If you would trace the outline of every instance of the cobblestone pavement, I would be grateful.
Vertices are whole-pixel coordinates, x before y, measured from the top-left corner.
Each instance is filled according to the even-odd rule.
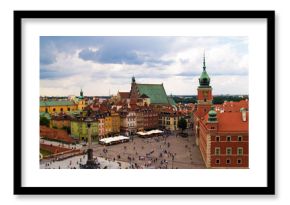
[[[205,166],[198,147],[195,144],[195,138],[190,134],[186,138],[178,136],[172,134],[167,137],[162,136],[150,138],[145,138],[135,137],[132,141],[125,143],[107,146],[97,144],[93,144],[94,156],[98,156],[106,158],[106,159],[123,161],[131,164],[131,168],[155,168],[182,169],[201,168],[205,168]]]
[[[184,169],[205,168],[205,165],[201,156],[199,149],[195,144],[195,139],[189,131],[189,137],[184,137],[178,136],[174,133],[167,135],[150,138],[133,137],[131,141],[125,143],[108,146],[97,144],[99,143],[93,143],[93,152],[95,157],[101,165],[101,168],[116,169],[120,168],[124,169],[128,168],[147,169],[151,168],[156,169],[162,168],[173,169]],[[85,164],[87,157],[86,155],[81,155],[59,161],[51,160],[42,160],[40,164],[40,168],[53,168],[68,169],[79,168],[79,164]],[[81,148],[81,150],[86,150],[88,146],[83,146],[77,145],[77,148]]]
[[[87,160],[87,155],[78,155],[80,156],[71,157],[64,160],[59,161],[53,160],[42,160],[40,163],[40,168],[43,169],[78,169],[80,168],[80,164],[86,164]],[[106,168],[111,169],[124,169],[129,168],[129,166],[130,164],[126,162],[122,162],[116,161],[115,162],[108,160],[103,159],[105,158],[97,157],[96,159],[100,164],[102,169]]]

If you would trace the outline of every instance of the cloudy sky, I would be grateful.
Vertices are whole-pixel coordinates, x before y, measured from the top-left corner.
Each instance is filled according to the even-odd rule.
[[[42,36],[40,39],[40,95],[45,96],[57,96],[78,95],[81,88],[83,89],[85,95],[104,95],[115,94],[119,91],[130,91],[131,76],[135,76],[137,83],[163,83],[166,90],[167,94],[180,95],[196,95],[196,89],[198,85],[198,79],[202,71],[203,54],[205,49],[207,71],[211,79],[211,84],[213,88],[213,94],[248,94],[248,37],[150,37],[112,36],[100,37],[102,36],[92,37]]]

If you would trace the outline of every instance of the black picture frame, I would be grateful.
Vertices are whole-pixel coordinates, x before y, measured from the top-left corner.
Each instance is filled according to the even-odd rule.
[[[117,195],[121,194],[132,195],[206,195],[210,194],[213,195],[271,195],[275,194],[275,100],[275,11],[14,11],[14,195],[46,195],[50,194],[57,195],[93,195],[97,194],[106,195]],[[234,19],[266,19],[267,23],[267,72],[267,82],[272,82],[267,84],[267,178],[267,187],[24,187],[22,184],[22,129],[22,121],[21,123],[22,111],[21,104],[23,95],[22,92],[22,74],[25,72],[22,68],[22,19],[35,19],[77,18],[81,19],[94,18],[134,18],[138,19],[161,18],[174,18],[183,19],[187,18]]]

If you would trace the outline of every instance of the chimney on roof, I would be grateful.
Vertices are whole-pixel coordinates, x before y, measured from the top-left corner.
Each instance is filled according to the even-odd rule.
[[[242,121],[245,122],[247,121],[246,113],[246,109],[242,108],[241,109],[242,117]]]

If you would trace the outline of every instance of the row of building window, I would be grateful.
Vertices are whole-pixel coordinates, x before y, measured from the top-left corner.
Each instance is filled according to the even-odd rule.
[[[230,136],[226,136],[226,141],[228,141],[228,142],[232,141],[232,137]],[[238,136],[238,141],[243,141],[243,137],[242,136]],[[216,136],[216,141],[220,142],[218,141],[220,141],[220,136]]]
[[[231,147],[227,147],[226,150],[226,155],[232,155],[232,148]],[[237,155],[243,155],[243,148],[242,147],[238,147],[237,150]],[[215,150],[215,155],[220,155],[221,154],[221,150],[220,147],[216,147]]]
[[[45,112],[48,112],[48,108],[45,108]],[[56,108],[53,108],[53,112],[57,111],[56,110]],[[61,113],[63,110],[63,108],[60,108]],[[67,111],[70,111],[70,108],[67,108]]]
[[[160,120],[164,118],[166,120],[170,120],[170,117],[165,117],[159,116],[159,118]],[[176,117],[174,117],[174,120],[177,121],[179,119]],[[154,115],[157,116],[159,115]]]
[[[237,159],[237,163],[236,161],[237,164],[242,164],[242,159]],[[226,159],[226,164],[231,164],[231,160],[230,159]],[[216,164],[220,164],[220,159],[216,159],[216,163],[215,161]]]

